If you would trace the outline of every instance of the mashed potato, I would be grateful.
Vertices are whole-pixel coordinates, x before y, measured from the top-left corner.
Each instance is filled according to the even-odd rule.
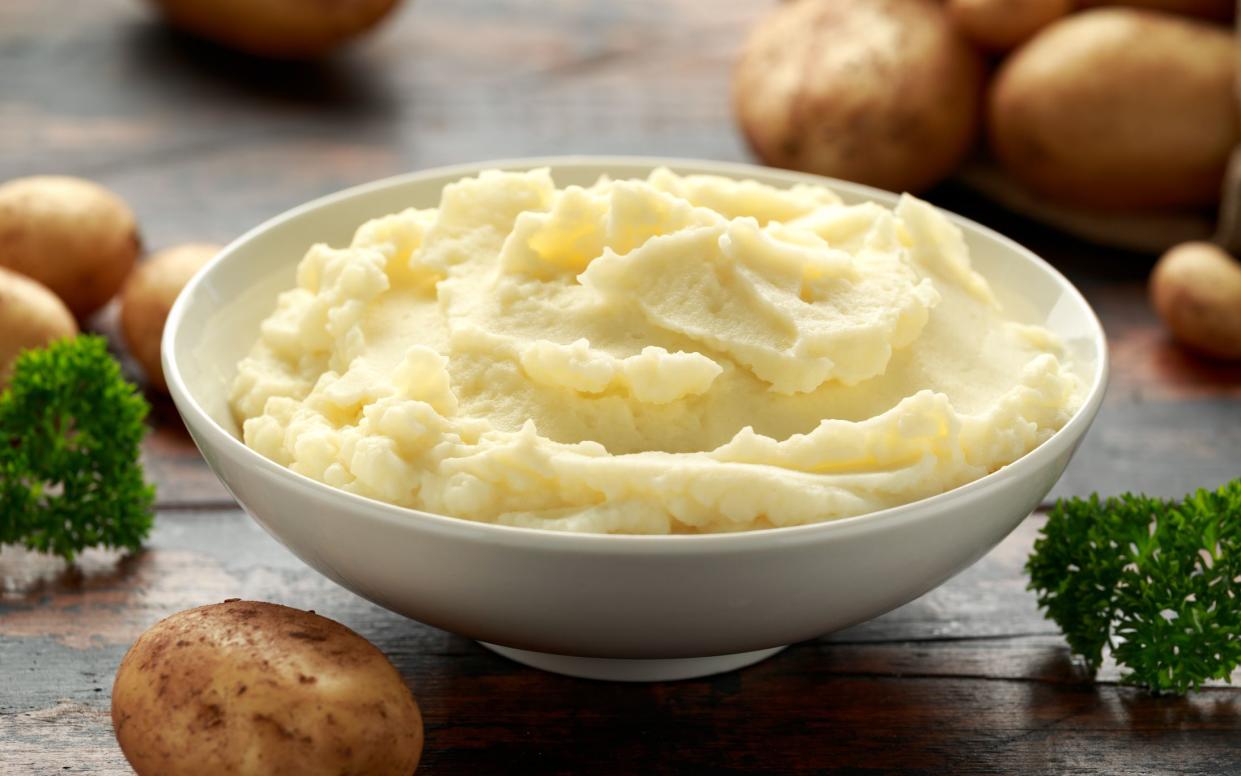
[[[1051,332],[1007,319],[986,280],[972,269],[961,232],[932,206],[906,195],[894,210],[872,204],[846,206],[828,189],[801,185],[787,190],[708,176],[679,177],[661,168],[644,180],[602,180],[590,188],[556,188],[548,171],[489,172],[445,186],[438,209],[409,209],[362,225],[348,248],[314,245],[299,265],[296,288],[283,293],[235,380],[230,398],[248,446],[296,472],[359,495],[471,520],[568,531],[634,533],[723,532],[800,524],[865,513],[940,493],[996,470],[1032,450],[1064,424],[1079,405],[1081,389]]]

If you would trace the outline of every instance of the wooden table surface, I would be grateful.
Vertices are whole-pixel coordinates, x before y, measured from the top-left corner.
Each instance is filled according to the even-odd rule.
[[[427,721],[424,773],[813,773],[835,768],[904,773],[1241,773],[1241,690],[1215,686],[1186,699],[1155,698],[1116,684],[1112,666],[1092,685],[1073,664],[1054,626],[1040,617],[1020,569],[1043,517],[1035,514],[985,559],[939,589],[875,621],[799,645],[753,668],[707,679],[647,685],[606,684],[546,674],[499,659],[468,640],[401,618],[337,587],[301,564],[240,511],[201,461],[166,399],[155,398],[154,430],[147,443],[147,471],[158,487],[159,513],[148,549],[133,557],[89,551],[75,567],[10,548],[0,551],[0,773],[128,772],[108,718],[110,682],[122,654],[141,630],[174,611],[230,597],[263,599],[313,609],[356,629],[388,654],[414,689]],[[729,117],[729,71],[747,27],[774,2],[431,0],[408,4],[378,33],[344,55],[316,65],[275,65],[238,57],[167,31],[139,1],[3,0],[0,4],[0,179],[46,171],[91,177],[121,193],[135,208],[150,249],[191,240],[225,241],[290,206],[341,187],[408,170],[479,159],[566,153],[623,153],[731,159],[748,158]],[[1219,484],[1241,472],[1241,369],[1195,360],[1169,342],[1144,302],[1143,282],[1152,259],[1078,243],[993,207],[949,183],[930,193],[930,199],[1005,231],[1055,263],[1082,288],[1103,319],[1111,342],[1112,380],[1105,408],[1054,495],[1139,489],[1168,496]],[[105,310],[94,326],[113,332],[115,312]]]

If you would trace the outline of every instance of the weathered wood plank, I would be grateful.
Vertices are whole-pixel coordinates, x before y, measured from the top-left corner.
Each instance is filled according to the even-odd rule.
[[[1041,520],[1030,519],[983,561],[931,594],[870,623],[797,646],[754,668],[714,678],[653,685],[610,685],[549,675],[512,664],[462,638],[406,620],[357,598],[310,571],[239,511],[161,513],[149,550],[118,564],[114,553],[88,552],[72,574],[57,561],[9,549],[0,552],[0,662],[7,686],[0,696],[0,762],[22,764],[22,772],[51,772],[65,765],[101,773],[124,773],[106,715],[112,675],[126,647],[141,630],[173,611],[233,596],[271,600],[317,610],[356,629],[386,652],[416,691],[428,722],[426,769],[430,773],[548,772],[742,772],[803,773],[831,766],[932,773],[1055,772],[1079,768],[1086,773],[1230,773],[1238,766],[1238,690],[1210,690],[1186,700],[1156,699],[1126,687],[1086,684],[1053,627],[1040,618],[1019,569]]]
[[[1235,694],[1211,690],[1192,699],[1152,701],[1115,686],[1065,689],[1023,682],[820,676],[800,672],[776,676],[767,665],[749,669],[728,687],[695,682],[648,686],[588,684],[572,679],[517,676],[446,675],[415,685],[426,717],[426,747],[420,772],[439,774],[518,773],[820,773],[836,768],[853,772],[929,774],[1060,773],[1101,774],[1232,774],[1241,768],[1237,747]],[[130,773],[114,743],[104,707],[62,703],[46,709],[11,715],[0,713],[0,758],[13,773],[48,774],[66,770],[113,774]],[[795,696],[810,696],[814,702],[789,704]]]

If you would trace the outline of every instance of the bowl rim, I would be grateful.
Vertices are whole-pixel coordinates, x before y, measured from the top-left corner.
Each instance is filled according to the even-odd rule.
[[[615,534],[572,532],[483,522],[405,507],[351,493],[302,475],[259,454],[216,422],[191,395],[180,371],[175,344],[184,318],[207,277],[257,236],[307,213],[377,191],[431,178],[460,178],[489,169],[518,170],[546,167],[552,170],[576,167],[625,168],[628,175],[661,166],[740,179],[764,176],[791,184],[808,183],[883,201],[900,195],[870,186],[823,176],[745,163],[686,158],[614,155],[568,155],[508,158],[434,167],[390,176],[330,193],[279,213],[233,239],[190,280],[170,310],[161,339],[162,364],[171,397],[199,446],[201,439],[271,477],[286,479],[289,486],[312,490],[325,501],[325,506],[398,527],[489,541],[511,547],[597,551],[684,552],[747,551],[883,529],[935,515],[952,502],[969,502],[982,498],[1005,481],[1034,473],[1080,440],[1101,407],[1110,368],[1106,337],[1101,321],[1082,293],[1055,267],[1011,238],[961,215],[939,208],[950,220],[967,230],[977,231],[1040,269],[1086,312],[1092,341],[1099,355],[1089,388],[1078,410],[1056,433],[1019,459],[976,480],[925,498],[873,512],[797,525],[718,533],[684,534]]]

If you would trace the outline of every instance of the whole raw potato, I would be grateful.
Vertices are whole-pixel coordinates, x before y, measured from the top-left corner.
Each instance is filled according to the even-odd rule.
[[[1210,356],[1226,359],[1241,359],[1241,264],[1213,243],[1191,242],[1174,247],[1162,256],[1151,275],[1150,296],[1154,308],[1176,338],[1193,349]]]
[[[41,347],[56,339],[76,335],[79,331],[74,317],[59,298],[43,285],[22,275],[0,268],[0,392],[8,384],[14,360],[25,349]]]
[[[276,58],[309,58],[322,55],[376,25],[400,0],[151,0],[175,26],[217,43],[255,55]]]
[[[942,6],[932,0],[802,0],[781,5],[752,32],[736,70],[733,87],[734,109],[742,131],[757,155],[766,163],[856,181],[896,191],[925,189],[950,173],[970,150],[978,128],[983,72],[981,57],[951,24]]]
[[[1038,30],[1070,12],[1073,7],[1073,0],[948,0],[947,7],[952,20],[970,40],[984,48],[994,52],[1008,51],[1035,34]]]
[[[79,319],[84,319],[113,297],[130,271],[139,252],[140,244],[134,214],[119,197],[97,184],[78,178],[58,176],[37,176],[12,180],[0,186],[0,264],[37,280],[57,294]]]
[[[121,294],[121,317],[122,329],[129,351],[142,366],[152,385],[163,392],[167,391],[161,363],[160,346],[165,321],[174,301],[191,277],[220,251],[220,246],[211,244],[186,244],[161,251],[140,264],[127,281]]]
[[[415,771],[424,741],[420,711],[398,673],[378,649],[348,628],[314,613],[266,603],[233,600],[176,613],[142,634],[122,660],[113,688],[112,718],[119,745],[139,776],[204,776],[226,774],[309,776],[344,774],[407,776]]]
[[[1015,179],[1063,204],[1134,209],[1207,205],[1217,202],[1227,159],[1241,135],[1233,92],[1236,50],[1231,34],[1215,25],[1154,12],[1120,8],[1094,10],[1068,16],[1044,29],[1008,58],[993,82],[988,110],[988,128],[993,152]]]
[[[1234,0],[1076,0],[1082,8],[1105,6],[1124,6],[1137,7],[1184,15],[1194,16],[1221,21],[1231,20],[1235,13]]]

